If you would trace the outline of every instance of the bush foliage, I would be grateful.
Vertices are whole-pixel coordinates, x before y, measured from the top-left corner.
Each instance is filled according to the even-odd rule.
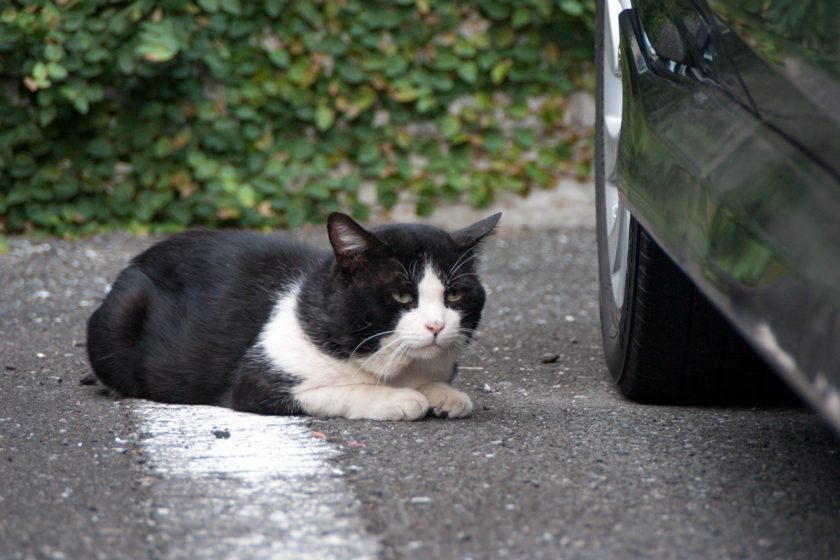
[[[344,207],[363,219],[368,209],[360,195],[363,185],[374,185],[377,203],[389,208],[405,190],[413,195],[419,214],[429,213],[438,199],[463,197],[478,205],[489,204],[497,191],[552,186],[559,173],[586,174],[588,142],[563,129],[564,93],[586,85],[581,63],[590,58],[594,0],[479,0],[471,3],[436,0],[363,1],[359,0],[52,0],[5,2],[0,16],[0,232],[40,231],[73,235],[113,226],[170,230],[194,224],[288,227],[322,219],[327,212]]]

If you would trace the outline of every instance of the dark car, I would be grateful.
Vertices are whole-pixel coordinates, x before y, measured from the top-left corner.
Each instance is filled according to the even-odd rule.
[[[637,401],[660,403],[719,403],[780,393],[777,374],[840,429],[840,13],[834,0],[601,0],[598,11],[596,165],[601,318],[607,364],[622,393]]]

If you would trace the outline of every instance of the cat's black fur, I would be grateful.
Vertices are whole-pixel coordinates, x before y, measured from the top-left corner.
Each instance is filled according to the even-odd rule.
[[[155,245],[132,260],[131,265],[120,273],[106,299],[88,322],[88,353],[95,373],[103,383],[125,396],[147,398],[163,402],[198,404],[215,404],[231,387],[231,378],[245,352],[251,347],[270,314],[278,292],[303,275],[311,273],[329,259],[329,253],[306,248],[279,236],[268,236],[250,232],[218,231],[192,231],[177,235]]]
[[[88,322],[88,353],[94,372],[104,384],[124,395],[171,403],[216,404],[246,411],[270,414],[296,414],[302,412],[290,391],[300,379],[278,370],[265,356],[254,351],[254,345],[272,313],[276,301],[295,284],[301,284],[296,315],[307,337],[323,352],[340,360],[376,352],[380,340],[375,335],[393,328],[401,313],[400,305],[391,295],[394,290],[415,291],[418,263],[424,259],[443,272],[448,270],[496,226],[498,215],[451,234],[425,225],[386,225],[369,232],[342,214],[332,214],[328,231],[334,251],[323,251],[300,244],[284,236],[232,231],[194,231],[172,236],[138,255],[118,277],[105,300]],[[470,332],[478,326],[485,297],[472,260],[459,267],[458,277],[451,279],[464,297],[456,304],[463,316],[462,327]],[[349,228],[367,242],[364,249],[346,246],[338,227]]]

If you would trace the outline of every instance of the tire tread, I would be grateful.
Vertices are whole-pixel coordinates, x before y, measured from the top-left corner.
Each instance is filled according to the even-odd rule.
[[[790,401],[791,393],[747,343],[640,225],[634,220],[631,230],[631,244],[637,247],[630,255],[631,281],[627,294],[631,311],[626,354],[618,379],[618,384],[623,394],[632,400],[655,404],[728,404]]]

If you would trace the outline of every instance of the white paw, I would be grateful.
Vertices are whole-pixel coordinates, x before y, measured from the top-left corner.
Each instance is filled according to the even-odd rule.
[[[471,416],[473,405],[469,396],[445,383],[430,383],[417,389],[422,392],[428,400],[431,408],[434,415],[441,418],[459,418]]]
[[[425,417],[429,409],[429,403],[426,397],[419,392],[412,389],[393,389],[375,401],[362,413],[361,417],[377,420],[404,421],[413,421]]]

